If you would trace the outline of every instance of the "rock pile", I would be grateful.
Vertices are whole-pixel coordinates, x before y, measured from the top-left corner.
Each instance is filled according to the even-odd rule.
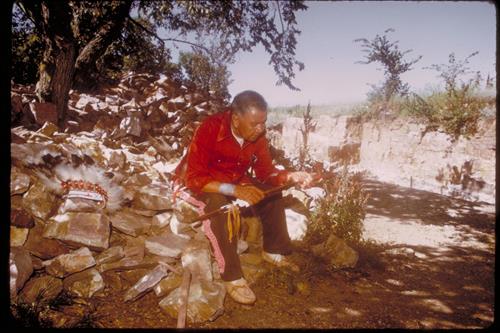
[[[131,74],[124,77],[117,87],[109,88],[100,95],[87,95],[71,91],[67,118],[64,129],[57,128],[53,105],[37,103],[32,87],[14,87],[12,94],[12,121],[17,126],[11,129],[11,249],[9,258],[11,303],[35,306],[39,313],[39,317],[54,327],[72,327],[93,309],[89,298],[105,296],[111,291],[123,292],[123,302],[133,302],[148,292],[154,292],[158,298],[158,306],[175,318],[179,310],[182,274],[187,269],[192,275],[187,311],[188,322],[213,320],[222,313],[225,294],[218,270],[211,259],[210,246],[201,229],[187,221],[199,214],[197,209],[174,195],[176,190],[171,181],[171,174],[188,144],[197,125],[205,116],[217,111],[221,104],[164,78],[138,74]],[[247,237],[241,241],[242,268],[247,279],[253,283],[266,272],[252,252],[258,241],[256,225],[250,218]],[[63,293],[81,300],[61,312],[45,306]],[[305,225],[308,220],[295,214],[292,220]],[[299,228],[303,236],[305,227]]]

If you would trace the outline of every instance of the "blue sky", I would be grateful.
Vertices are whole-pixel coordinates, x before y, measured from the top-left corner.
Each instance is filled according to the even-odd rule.
[[[364,59],[361,44],[353,41],[358,38],[373,39],[377,34],[382,35],[387,28],[396,29],[387,35],[391,41],[399,41],[399,49],[404,50],[412,49],[405,59],[413,59],[422,54],[422,59],[414,65],[413,70],[402,75],[403,81],[409,83],[412,90],[418,93],[439,86],[440,82],[435,71],[422,69],[433,64],[444,64],[448,62],[448,56],[452,51],[460,61],[476,50],[479,54],[471,58],[468,65],[471,70],[480,71],[484,75],[495,75],[496,47],[496,7],[490,2],[397,1],[307,1],[308,10],[299,12],[297,17],[298,29],[302,31],[298,38],[296,53],[297,59],[305,64],[305,70],[296,73],[294,84],[300,88],[300,92],[293,91],[285,86],[275,86],[277,79],[272,68],[268,63],[269,57],[261,47],[255,48],[252,53],[240,53],[235,64],[229,66],[233,81],[229,87],[229,91],[232,96],[243,90],[250,89],[258,91],[263,94],[271,107],[277,106],[306,105],[310,100],[313,105],[350,103],[365,100],[367,92],[372,88],[367,84],[380,84],[383,80],[383,71],[376,69],[381,68],[380,64],[363,65],[354,63]]]

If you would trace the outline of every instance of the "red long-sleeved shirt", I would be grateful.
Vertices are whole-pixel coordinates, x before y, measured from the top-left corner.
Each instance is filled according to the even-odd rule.
[[[247,175],[248,169],[252,166],[257,179],[261,182],[276,186],[281,185],[286,182],[287,171],[276,169],[272,162],[267,138],[263,135],[254,142],[245,141],[241,147],[231,132],[231,114],[229,110],[211,116],[204,121],[195,132],[188,151],[186,163],[185,184],[189,189],[198,194],[208,182],[215,181],[236,184],[247,184],[252,182]]]

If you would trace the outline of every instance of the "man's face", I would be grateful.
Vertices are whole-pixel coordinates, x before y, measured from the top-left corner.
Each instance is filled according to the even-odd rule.
[[[248,111],[243,114],[240,114],[236,112],[232,113],[232,118],[233,126],[237,135],[243,138],[248,141],[254,142],[264,133],[266,128],[265,124],[267,119],[267,111],[255,107],[251,107]]]

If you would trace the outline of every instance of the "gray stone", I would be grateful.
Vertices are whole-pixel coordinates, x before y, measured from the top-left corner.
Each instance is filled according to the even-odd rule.
[[[82,271],[95,265],[96,263],[94,257],[90,251],[87,247],[83,247],[79,249],[68,254],[64,254],[50,260],[44,261],[43,264],[45,267],[47,273],[53,276],[57,277],[62,278],[68,275]]]
[[[69,212],[67,213],[58,215],[50,219],[43,232],[43,237],[58,239],[73,246],[86,246],[93,250],[100,251],[109,248],[110,224],[107,215],[96,213],[81,213]]]
[[[42,305],[50,303],[54,299],[62,292],[63,288],[63,283],[61,279],[48,275],[43,276],[35,277],[29,280],[19,294],[18,301],[19,303],[32,304]]]
[[[81,272],[73,274],[67,277],[63,281],[63,285],[64,289],[70,292],[70,293],[79,297],[88,298],[92,297],[96,292],[104,288],[104,281],[102,277],[98,271],[94,268],[90,268]]]
[[[224,285],[220,282],[212,282],[204,280],[193,280],[190,286],[188,299],[187,314],[187,319],[192,323],[199,323],[209,321],[213,321],[223,313],[224,309],[223,305],[226,292]],[[161,309],[175,319],[178,315],[179,306],[180,300],[180,288],[177,288],[159,302]]]
[[[124,233],[135,237],[146,233],[151,229],[151,223],[152,219],[139,215],[133,213],[128,211],[120,211],[110,215],[111,224],[114,228]]]
[[[29,188],[31,181],[29,176],[21,172],[18,168],[14,167],[11,168],[10,181],[10,195],[21,194],[26,192]]]
[[[31,256],[27,250],[21,247],[11,247],[9,257],[10,281],[10,293],[11,299],[15,298],[18,292],[24,285],[33,273],[33,268]]]
[[[345,241],[331,234],[328,239],[324,242],[316,245],[312,247],[312,252],[317,256],[322,258],[330,265],[335,268],[350,268],[355,267],[358,259],[358,253],[353,249],[347,245]]]
[[[153,288],[168,274],[169,270],[166,266],[162,264],[158,264],[155,268],[145,275],[125,293],[124,301],[128,301],[137,299],[138,297],[147,292]]]
[[[170,257],[179,258],[182,252],[188,243],[189,241],[172,233],[163,233],[162,235],[150,237],[145,240],[145,247],[148,252],[154,254],[161,256],[165,256]]]

